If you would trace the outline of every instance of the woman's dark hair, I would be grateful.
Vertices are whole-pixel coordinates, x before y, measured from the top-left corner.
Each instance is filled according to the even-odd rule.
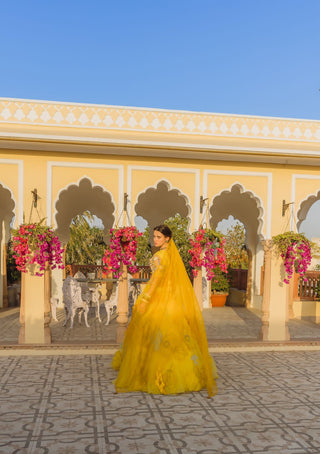
[[[172,238],[172,232],[168,226],[164,224],[163,224],[156,226],[153,230],[161,233],[166,237]]]

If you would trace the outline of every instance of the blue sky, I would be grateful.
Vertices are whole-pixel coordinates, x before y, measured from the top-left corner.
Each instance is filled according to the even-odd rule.
[[[320,93],[320,35],[319,30],[320,0],[164,0],[160,1],[118,0],[37,0],[2,0],[0,8],[0,88],[2,96],[117,105],[136,106],[243,114],[293,117],[319,119]]]
[[[315,119],[320,120],[320,0],[164,0],[160,1],[120,0],[3,0],[0,4],[0,96],[9,97],[185,110]]]

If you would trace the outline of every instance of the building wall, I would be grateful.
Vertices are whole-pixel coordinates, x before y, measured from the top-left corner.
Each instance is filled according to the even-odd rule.
[[[190,230],[197,229],[200,223],[208,224],[213,217],[219,218],[220,213],[239,213],[247,224],[249,235],[248,241],[253,255],[254,276],[252,305],[261,307],[260,272],[263,259],[262,241],[287,230],[296,230],[294,219],[303,220],[310,206],[320,197],[320,122],[299,120],[140,109],[34,101],[0,99],[0,188],[8,189],[15,204],[14,215],[14,227],[22,222],[46,217],[48,224],[56,228],[59,203],[65,191],[70,191],[86,178],[93,188],[100,188],[111,196],[115,222],[134,222],[136,203],[140,196],[164,180],[170,189],[183,197],[189,210]],[[128,219],[123,218],[124,193],[128,195]],[[33,207],[32,191],[36,188],[39,196],[37,207]],[[282,217],[283,201],[291,204]],[[200,196],[206,201],[200,213]]]

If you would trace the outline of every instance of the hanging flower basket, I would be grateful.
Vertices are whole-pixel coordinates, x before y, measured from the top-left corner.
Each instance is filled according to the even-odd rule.
[[[201,227],[192,234],[192,238],[190,240],[191,247],[189,250],[191,257],[190,264],[192,268],[193,277],[196,277],[200,268],[204,266],[206,270],[207,280],[210,281],[214,278],[216,269],[218,268],[223,272],[227,273],[227,266],[224,248],[225,240],[221,234],[212,229],[206,229]]]
[[[295,270],[306,282],[305,274],[311,262],[311,246],[309,240],[302,234],[290,231],[273,237],[273,243],[277,248],[280,255],[284,262],[286,277],[285,275],[284,282],[288,284]]]
[[[119,278],[122,275],[121,264],[128,266],[128,270],[131,274],[136,273],[138,269],[135,264],[136,259],[137,243],[138,238],[143,234],[138,231],[136,227],[123,227],[118,229],[110,229],[110,235],[111,237],[109,246],[106,250],[102,260],[104,264],[104,269],[109,272],[112,272],[115,278]]]
[[[13,257],[15,261],[17,269],[24,273],[28,272],[28,267],[31,265],[37,265],[37,270],[35,273],[36,276],[43,276],[46,265],[47,262],[52,270],[56,268],[62,269],[64,268],[63,261],[63,254],[64,250],[61,248],[61,244],[57,235],[56,236],[51,228],[43,224],[43,220],[37,223],[21,224],[19,228],[12,231],[12,243],[14,252]]]

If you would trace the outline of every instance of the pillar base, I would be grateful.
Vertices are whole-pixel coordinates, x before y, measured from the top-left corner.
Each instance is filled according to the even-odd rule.
[[[25,326],[20,326],[18,341],[18,344],[29,344],[27,345],[34,344],[42,344],[49,345],[52,343],[52,339],[51,328],[49,327],[44,327],[44,335],[43,340],[42,340],[38,342],[26,342],[26,337]]]
[[[116,321],[119,325],[126,326],[129,320],[128,315],[126,314],[119,314],[116,320]]]
[[[116,341],[119,345],[120,344],[122,343],[124,339],[127,326],[125,325],[120,325],[117,328],[116,337]]]
[[[48,344],[47,345],[52,343],[52,338],[51,331],[50,327],[45,327],[44,330],[44,344]]]
[[[20,326],[18,341],[19,344],[24,344],[25,342],[25,328],[24,326]]]
[[[284,325],[286,326],[278,327],[273,327],[268,324],[263,324],[261,328],[259,338],[263,341],[276,341],[274,342],[289,341],[290,339],[290,334],[289,329],[287,324]]]

